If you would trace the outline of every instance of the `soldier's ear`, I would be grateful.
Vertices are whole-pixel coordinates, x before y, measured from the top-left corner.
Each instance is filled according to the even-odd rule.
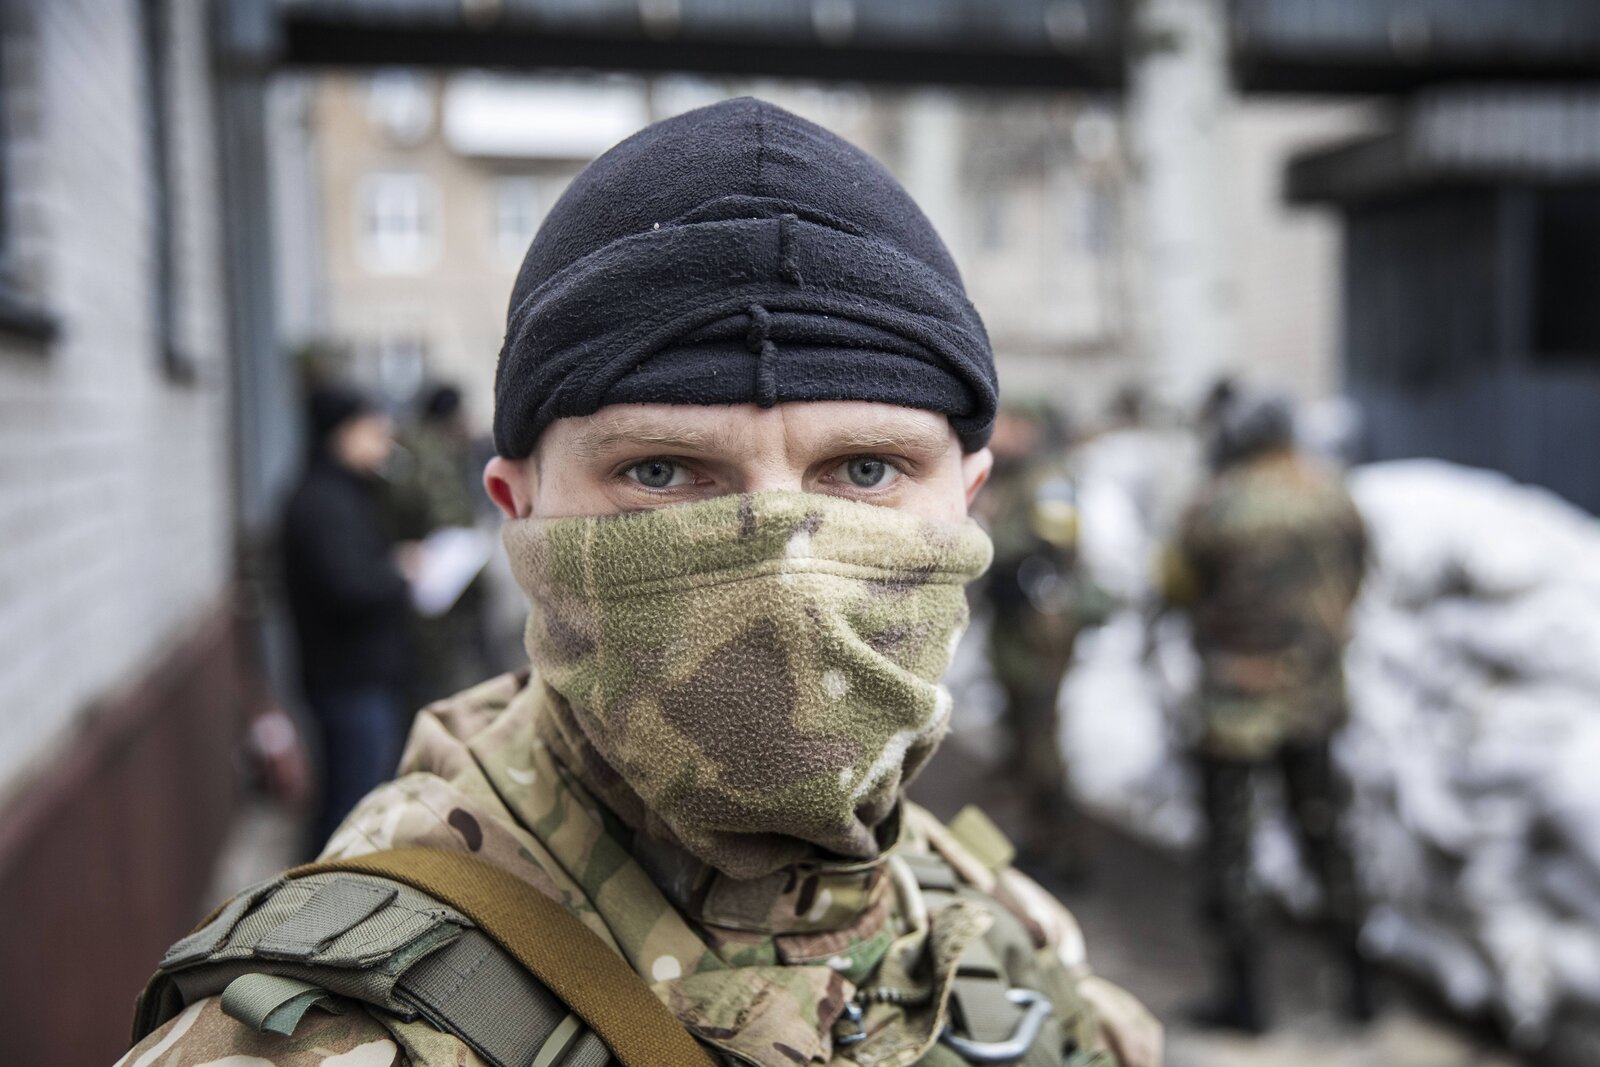
[[[979,491],[989,478],[994,462],[992,452],[987,446],[962,457],[962,472],[965,489],[966,503],[970,507]]]
[[[535,465],[527,460],[512,460],[496,455],[487,463],[483,477],[483,483],[489,497],[507,519],[527,518],[531,513],[534,494],[533,478],[536,472]]]

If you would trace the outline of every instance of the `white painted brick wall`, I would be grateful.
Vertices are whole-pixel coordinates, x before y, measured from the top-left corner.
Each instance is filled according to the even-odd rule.
[[[63,745],[96,701],[137,681],[224,591],[229,571],[230,509],[220,217],[202,0],[171,0],[170,129],[180,286],[177,338],[204,369],[195,386],[168,382],[156,344],[153,295],[155,268],[137,0],[32,0],[15,13],[21,27],[6,44],[7,82],[24,81],[7,101],[8,116],[28,111],[7,148],[23,275],[62,327],[57,340],[45,348],[0,337],[0,795]]]

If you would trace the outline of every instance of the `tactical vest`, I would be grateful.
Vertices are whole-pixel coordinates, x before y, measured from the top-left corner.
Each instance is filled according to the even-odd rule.
[[[133,1034],[136,1042],[199,999],[218,995],[228,1016],[265,1033],[292,1034],[308,1010],[348,1011],[350,1001],[406,1021],[421,1020],[463,1041],[494,1067],[655,1067],[666,1060],[611,1049],[580,1012],[552,992],[551,985],[574,988],[549,966],[528,966],[463,910],[401,882],[358,872],[319,870],[314,866],[255,885],[231,899],[198,929],[171,947],[140,1000]],[[891,860],[899,889],[925,919],[961,900],[978,904],[992,917],[985,930],[964,942],[953,965],[934,982],[868,982],[846,1006],[834,1028],[834,1059],[847,1058],[873,1027],[873,1007],[900,998],[945,998],[949,1009],[939,1039],[915,1062],[923,1067],[956,1067],[963,1064],[1017,1064],[1023,1067],[1113,1067],[1110,1054],[1089,1050],[1095,1024],[1064,968],[1051,963],[1019,920],[991,898],[965,885],[947,861],[933,853],[896,853]],[[680,1040],[687,1034],[631,971],[608,984],[605,994],[619,1001],[642,993],[651,1024]],[[596,938],[593,949],[627,966]]]

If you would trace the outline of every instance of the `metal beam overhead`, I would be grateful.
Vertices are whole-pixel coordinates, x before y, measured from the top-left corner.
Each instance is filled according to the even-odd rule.
[[[1600,4],[1592,0],[1231,0],[1232,60],[1237,85],[1246,92],[1405,93],[1430,84],[1455,81],[1592,82],[1600,79]]]
[[[279,6],[282,63],[299,66],[470,66],[515,69],[587,69],[788,77],[832,81],[954,84],[999,87],[1117,89],[1124,85],[1125,17],[1120,0],[765,0],[759,4],[729,0],[282,0]]]

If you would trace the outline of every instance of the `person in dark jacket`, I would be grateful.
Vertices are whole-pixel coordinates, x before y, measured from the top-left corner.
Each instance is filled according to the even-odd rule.
[[[410,618],[408,583],[401,564],[404,555],[383,523],[378,477],[394,448],[392,421],[357,393],[324,387],[311,396],[308,409],[311,451],[305,474],[287,505],[283,533],[285,582],[296,635],[304,693],[321,736],[323,774],[320,810],[314,829],[317,842],[325,840],[357,800],[395,771],[404,738]]]

